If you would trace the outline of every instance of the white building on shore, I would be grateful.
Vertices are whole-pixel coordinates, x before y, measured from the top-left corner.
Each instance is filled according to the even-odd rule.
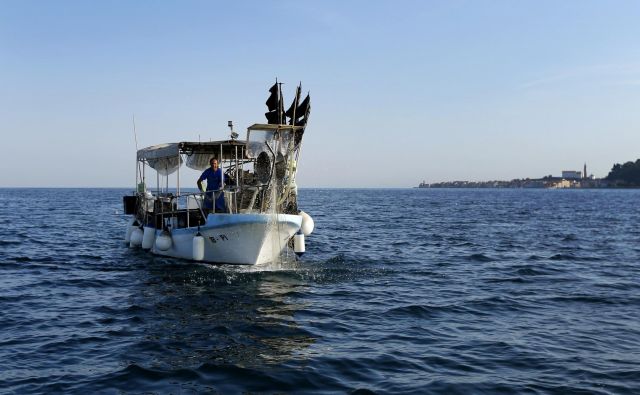
[[[578,180],[582,178],[582,172],[580,171],[567,170],[563,170],[562,172],[562,176],[560,176],[564,179],[571,180]]]

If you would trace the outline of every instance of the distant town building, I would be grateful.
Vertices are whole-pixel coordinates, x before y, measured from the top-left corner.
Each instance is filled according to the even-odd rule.
[[[553,182],[550,182],[547,187],[550,188],[568,188],[572,187],[572,183],[568,180],[564,179]],[[581,172],[576,172],[579,173]]]
[[[583,166],[583,171],[564,170],[560,177],[550,175],[535,179],[514,179],[510,181],[492,180],[494,181],[454,181],[438,182],[429,184],[424,180],[419,184],[419,188],[572,188],[610,188],[618,186],[615,181],[610,181],[606,179],[601,179],[595,178],[593,174],[588,175],[586,161]]]
[[[567,179],[573,180],[576,179],[581,179],[582,177],[582,172],[578,171],[568,170],[563,170],[562,173],[562,178]]]

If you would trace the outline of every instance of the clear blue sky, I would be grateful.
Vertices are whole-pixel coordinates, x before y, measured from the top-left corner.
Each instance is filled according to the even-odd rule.
[[[164,1],[2,1],[0,9],[0,131],[2,142],[0,186],[132,186],[134,175],[135,152],[131,116],[135,113],[140,147],[172,141],[227,138],[226,120],[232,120],[241,131],[254,122],[263,122],[267,90],[276,77],[285,82],[285,99],[289,101],[299,80],[312,95],[312,112],[304,143],[298,180],[302,187],[415,187],[421,181],[510,179],[560,174],[561,170],[581,170],[584,161],[593,175],[604,177],[615,162],[640,159],[640,2],[634,1],[293,1]]]

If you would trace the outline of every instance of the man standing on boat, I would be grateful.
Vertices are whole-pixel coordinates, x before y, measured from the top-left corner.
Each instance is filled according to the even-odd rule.
[[[215,199],[215,208],[214,212],[225,212],[224,195],[222,191],[224,185],[224,179],[222,171],[218,166],[218,160],[212,157],[209,162],[211,167],[206,169],[201,175],[197,181],[198,190],[205,192],[202,186],[202,181],[206,179],[207,182],[206,191],[204,202],[204,208],[209,210],[213,209],[213,204],[214,196],[218,195]]]

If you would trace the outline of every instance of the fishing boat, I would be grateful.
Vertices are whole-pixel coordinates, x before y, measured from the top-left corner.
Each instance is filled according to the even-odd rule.
[[[131,216],[124,239],[131,248],[141,248],[158,255],[212,263],[254,265],[272,262],[291,249],[299,256],[305,252],[305,239],[314,229],[313,219],[298,207],[298,191],[296,183],[297,166],[310,109],[310,96],[301,101],[301,84],[297,88],[294,99],[288,110],[284,110],[281,83],[276,82],[269,90],[267,122],[248,126],[245,140],[241,140],[229,120],[230,139],[205,142],[181,142],[156,145],[138,150],[136,160],[136,191],[123,199],[125,214]],[[181,188],[181,169],[183,165],[200,172],[211,166],[214,158],[217,162],[222,180],[221,186],[208,185],[206,189]],[[155,190],[148,188],[148,179],[157,181]],[[176,186],[169,188],[170,175]],[[189,179],[189,187],[195,186],[195,180]]]

